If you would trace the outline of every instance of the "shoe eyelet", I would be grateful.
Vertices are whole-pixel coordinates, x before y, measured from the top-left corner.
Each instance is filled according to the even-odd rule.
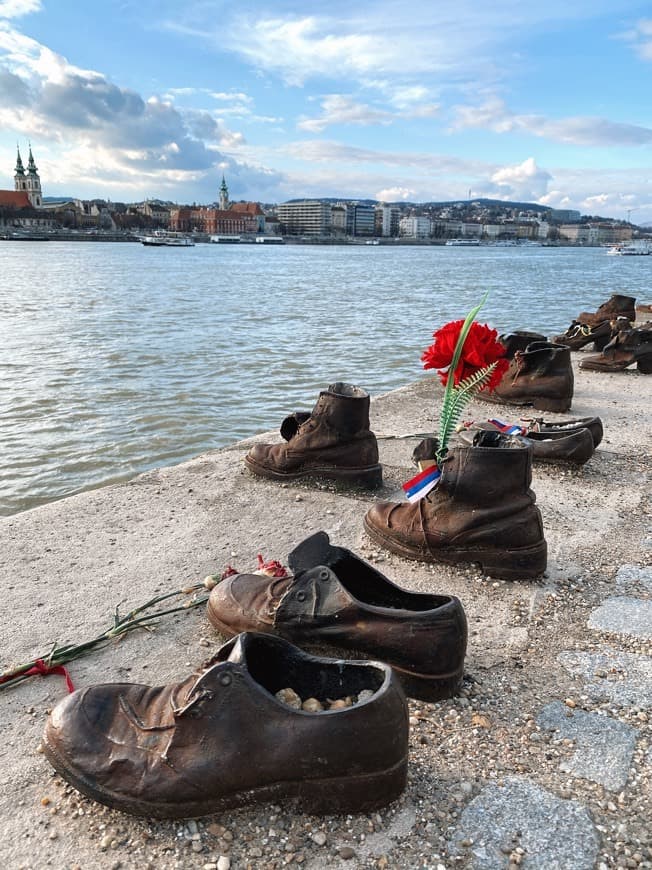
[[[328,580],[330,575],[328,570],[326,569],[322,569],[319,573],[319,579],[323,581],[324,581]]]
[[[297,591],[296,596],[297,600],[301,602],[305,601],[306,597],[306,595],[304,591]]]
[[[225,673],[220,675],[219,681],[222,686],[228,686],[232,683],[232,678],[231,674]]]

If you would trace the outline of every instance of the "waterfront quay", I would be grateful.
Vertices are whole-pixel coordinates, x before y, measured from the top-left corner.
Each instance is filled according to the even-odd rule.
[[[335,489],[327,485],[282,485],[249,475],[242,459],[254,441],[280,438],[276,431],[202,454],[176,466],[153,469],[120,484],[100,488],[1,519],[0,575],[4,598],[3,667],[46,653],[53,643],[80,642],[108,626],[119,603],[122,612],[153,597],[222,571],[228,563],[245,572],[255,567],[257,554],[282,561],[302,539],[321,528],[406,589],[459,595],[469,619],[469,646],[461,695],[435,704],[410,701],[410,764],[407,790],[394,804],[368,815],[318,817],[297,813],[291,805],[259,805],[187,822],[158,822],[126,816],[82,797],[53,773],[38,747],[48,712],[67,692],[61,676],[36,677],[0,693],[3,738],[0,752],[0,859],[6,868],[135,868],[313,868],[559,868],[565,870],[603,870],[614,867],[651,868],[650,819],[652,815],[652,536],[650,470],[652,431],[649,380],[635,371],[607,374],[578,369],[581,352],[573,354],[576,380],[572,416],[601,415],[606,435],[591,460],[580,469],[536,465],[532,480],[548,545],[548,570],[541,581],[502,582],[473,568],[414,563],[375,548],[362,532],[362,517],[376,498],[393,498],[413,472],[410,459],[418,434],[434,427],[442,388],[431,376],[373,399],[371,424],[379,439],[385,484],[379,493]],[[223,643],[200,610],[193,610],[70,663],[70,674],[78,689],[100,682],[125,681],[156,685],[185,678]],[[467,416],[480,420],[496,415],[496,407],[474,399]]]

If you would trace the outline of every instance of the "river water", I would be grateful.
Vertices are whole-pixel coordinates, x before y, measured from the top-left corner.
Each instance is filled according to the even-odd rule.
[[[579,311],[594,309],[616,291],[649,301],[652,258],[608,257],[603,249],[328,246],[198,245],[193,248],[148,248],[137,243],[0,242],[0,515],[6,515],[89,488],[127,478],[152,467],[171,464],[277,425],[292,409],[311,408],[320,390],[335,380],[350,381],[377,395],[423,376],[419,355],[430,342],[432,331],[449,320],[462,318],[488,289],[489,299],[478,319],[504,331],[527,327],[550,335],[564,330]]]

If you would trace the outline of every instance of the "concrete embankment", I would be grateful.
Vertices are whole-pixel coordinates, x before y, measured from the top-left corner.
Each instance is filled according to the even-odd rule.
[[[411,762],[408,789],[396,804],[370,816],[316,818],[275,806],[258,806],[188,823],[155,822],[127,817],[81,797],[53,774],[38,748],[46,714],[66,692],[62,677],[36,678],[0,692],[0,858],[5,868],[162,868],[399,867],[652,868],[650,845],[652,738],[652,529],[649,474],[652,439],[652,379],[633,371],[608,375],[580,370],[577,366],[572,416],[601,415],[606,438],[583,469],[535,465],[533,481],[549,547],[548,571],[541,581],[505,582],[484,576],[473,567],[426,566],[381,551],[362,534],[362,516],[377,497],[392,497],[412,472],[410,456],[417,439],[402,436],[435,429],[442,388],[430,377],[372,402],[372,426],[379,436],[386,485],[380,493],[342,492],[327,486],[283,486],[248,475],[241,461],[251,441],[203,455],[179,466],[151,471],[126,483],[89,492],[0,520],[0,586],[3,596],[0,668],[31,659],[54,644],[89,639],[110,624],[117,603],[125,609],[232,565],[243,571],[255,567],[257,553],[283,561],[297,543],[316,530],[326,529],[334,542],[355,550],[400,585],[416,590],[458,594],[467,610],[470,638],[464,687],[460,698],[432,705],[411,702]],[[69,665],[76,687],[118,681],[158,684],[183,678],[212,654],[221,641],[199,609],[162,622],[156,631],[136,633]],[[526,411],[474,402],[465,417],[483,420],[496,414],[513,421]]]

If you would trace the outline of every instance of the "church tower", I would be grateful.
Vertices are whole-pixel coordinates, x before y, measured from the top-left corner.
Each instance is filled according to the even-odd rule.
[[[33,156],[30,144],[27,170],[25,170],[18,146],[17,149],[17,159],[14,176],[15,190],[27,193],[29,200],[33,207],[37,208],[42,205],[42,194],[40,178]]]
[[[223,175],[219,193],[219,209],[225,211],[229,209],[228,188],[225,181],[224,175]]]
[[[27,179],[28,185],[27,189],[28,195],[33,206],[38,209],[42,204],[42,195],[40,177],[34,161],[30,143],[29,150],[29,154],[27,172],[28,177]]]

